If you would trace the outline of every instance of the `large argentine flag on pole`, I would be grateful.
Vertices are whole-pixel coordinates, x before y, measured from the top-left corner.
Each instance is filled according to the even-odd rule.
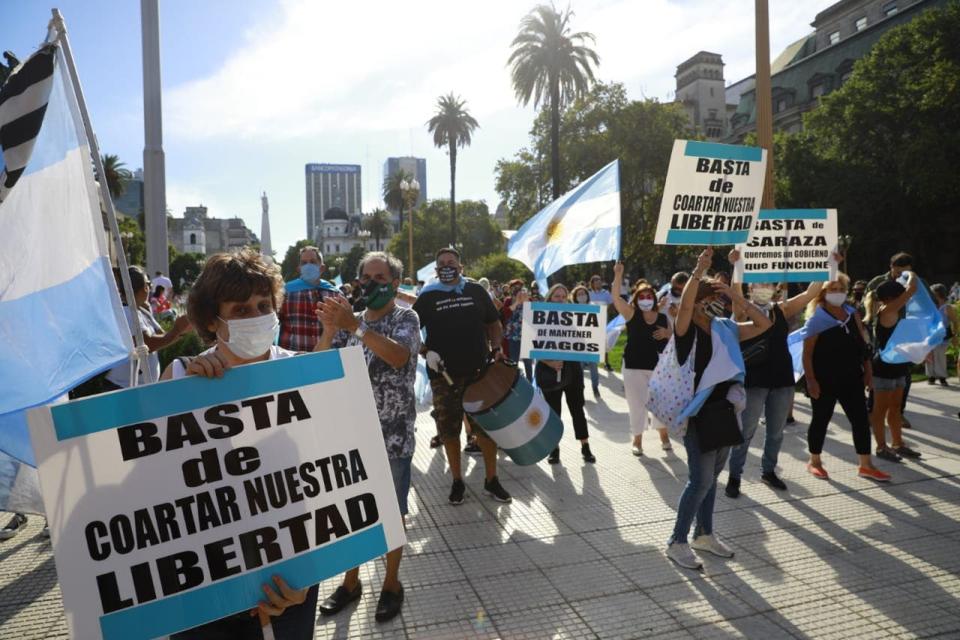
[[[107,255],[98,195],[92,169],[90,148],[80,117],[78,104],[60,47],[49,43],[16,70],[0,90],[0,149],[4,153],[0,178],[0,351],[0,451],[16,460],[0,455],[0,509],[4,507],[24,474],[14,466],[20,462],[35,466],[22,410],[55,400],[81,382],[122,362],[128,362],[133,348]]]
[[[508,256],[523,263],[531,269],[545,292],[547,277],[564,266],[615,259],[619,258],[621,243],[621,225],[619,161],[615,160],[573,189],[550,204],[525,223],[508,242],[507,249]]]

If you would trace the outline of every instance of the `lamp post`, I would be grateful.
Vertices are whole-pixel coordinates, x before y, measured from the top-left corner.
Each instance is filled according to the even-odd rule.
[[[409,273],[414,274],[416,269],[414,264],[413,241],[413,206],[419,194],[420,184],[414,177],[410,182],[405,179],[400,182],[401,197],[402,203],[406,205],[409,212],[408,235],[408,243]]]
[[[847,255],[853,240],[853,236],[849,235],[840,235],[838,238],[838,247],[843,267],[841,271],[848,274],[849,268],[847,261]]]

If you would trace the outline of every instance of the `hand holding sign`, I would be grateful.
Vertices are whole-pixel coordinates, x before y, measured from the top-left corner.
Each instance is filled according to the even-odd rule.
[[[305,601],[309,588],[297,590],[290,587],[279,575],[274,575],[273,580],[280,591],[280,595],[268,584],[263,584],[262,589],[268,601],[259,601],[257,608],[251,610],[250,615],[258,615],[262,628],[270,624],[270,616],[281,616],[288,607],[301,604]]]

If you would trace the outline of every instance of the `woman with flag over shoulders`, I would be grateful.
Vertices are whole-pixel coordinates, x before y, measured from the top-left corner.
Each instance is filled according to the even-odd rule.
[[[650,407],[654,414],[682,439],[687,455],[689,477],[679,501],[675,526],[666,551],[668,558],[685,568],[698,569],[703,565],[693,550],[711,553],[719,557],[730,558],[735,554],[713,533],[713,513],[718,477],[725,465],[731,446],[742,442],[740,419],[747,398],[743,387],[744,366],[739,344],[766,331],[772,324],[768,316],[743,299],[741,292],[713,279],[704,277],[713,256],[713,248],[706,248],[699,256],[696,268],[684,287],[674,328],[674,334],[660,359],[652,377]],[[725,298],[750,321],[737,323],[723,317]],[[697,523],[692,544],[686,541],[695,518]]]

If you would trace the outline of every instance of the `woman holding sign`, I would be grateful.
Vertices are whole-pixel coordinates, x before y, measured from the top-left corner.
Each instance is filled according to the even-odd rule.
[[[535,369],[536,382],[548,404],[557,415],[561,417],[562,397],[566,395],[566,403],[573,421],[575,437],[581,442],[581,453],[585,462],[594,463],[596,459],[589,446],[587,424],[584,409],[584,394],[583,367],[579,361],[538,360]],[[569,301],[569,292],[564,284],[554,284],[547,293],[546,302],[565,303]],[[548,455],[548,463],[553,464],[559,463],[560,455],[559,446]]]
[[[662,448],[665,452],[671,449],[667,428],[654,417],[648,422],[649,380],[671,333],[667,316],[656,309],[656,290],[644,280],[638,282],[629,301],[625,301],[621,296],[624,265],[618,261],[614,267],[614,280],[612,286],[613,304],[626,322],[627,340],[623,353],[623,363],[622,372],[630,419],[631,432],[633,437],[632,452],[635,456],[643,456],[642,433],[648,428],[656,428],[659,433]]]
[[[674,328],[674,343],[664,355],[674,359],[668,365],[679,365],[678,373],[681,379],[674,387],[654,385],[651,390],[658,395],[677,395],[679,388],[691,389],[687,384],[692,377],[692,396],[684,398],[683,408],[670,420],[676,425],[678,417],[690,475],[680,498],[674,530],[669,540],[666,555],[680,566],[698,570],[702,565],[694,550],[710,553],[719,557],[730,558],[735,553],[713,533],[713,514],[718,476],[725,465],[731,446],[742,442],[739,423],[746,396],[742,385],[744,370],[739,344],[766,331],[772,324],[768,316],[744,300],[740,291],[729,287],[718,280],[704,278],[713,256],[713,248],[706,248],[699,256],[696,268],[684,287]],[[737,323],[722,317],[725,296],[750,322]],[[695,518],[696,527],[691,545],[686,542]],[[652,404],[669,402],[670,398],[652,398]],[[657,366],[658,373],[669,368]]]

